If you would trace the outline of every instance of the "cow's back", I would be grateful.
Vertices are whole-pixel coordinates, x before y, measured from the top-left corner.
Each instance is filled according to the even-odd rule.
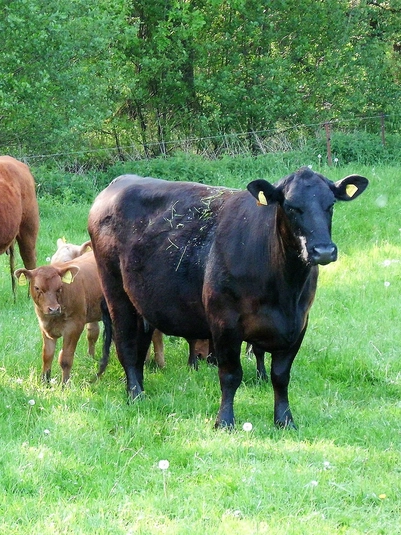
[[[136,305],[138,310],[152,324],[161,326],[161,330],[167,334],[188,335],[192,338],[209,338],[209,331],[202,303],[202,289],[206,265],[220,208],[237,190],[183,182],[172,182],[126,175],[116,179],[97,197],[89,216],[89,233],[102,276],[107,277],[118,274],[131,299]],[[156,306],[162,299],[164,307]]]

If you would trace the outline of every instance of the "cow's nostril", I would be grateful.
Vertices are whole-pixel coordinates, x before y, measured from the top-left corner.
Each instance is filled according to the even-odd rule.
[[[329,246],[320,246],[314,247],[312,257],[314,263],[316,264],[325,265],[337,260],[337,247],[333,244]]]

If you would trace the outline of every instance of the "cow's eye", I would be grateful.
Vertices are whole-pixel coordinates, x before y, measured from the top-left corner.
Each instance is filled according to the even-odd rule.
[[[301,208],[293,206],[287,205],[286,209],[287,213],[292,214],[303,214],[303,210]]]

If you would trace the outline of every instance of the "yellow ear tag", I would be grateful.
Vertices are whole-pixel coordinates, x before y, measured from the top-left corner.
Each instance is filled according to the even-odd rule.
[[[61,239],[63,242],[64,243],[66,243],[66,238],[63,236]]]
[[[73,282],[73,278],[74,278],[70,270],[66,271],[61,280],[65,283],[67,284],[71,284]]]
[[[22,274],[18,277],[18,285],[23,286],[27,285],[27,279],[24,273],[20,273]]]
[[[85,252],[89,252],[93,250],[92,249],[89,245],[87,247],[86,245]]]
[[[358,188],[353,184],[348,184],[346,187],[346,192],[348,196],[352,198],[358,190]]]
[[[261,205],[267,205],[268,203],[266,198],[263,192],[261,190],[258,195],[258,204]]]

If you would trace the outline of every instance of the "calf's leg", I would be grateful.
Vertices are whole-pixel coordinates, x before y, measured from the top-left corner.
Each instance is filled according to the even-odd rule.
[[[71,369],[73,364],[74,356],[77,344],[80,336],[84,328],[84,324],[80,325],[75,324],[73,330],[67,330],[67,332],[64,332],[63,339],[63,345],[61,350],[59,354],[59,363],[62,370],[62,384],[65,385],[69,381],[70,377]]]
[[[100,331],[99,324],[98,322],[91,322],[93,323],[88,323],[86,326],[87,330],[88,350],[89,355],[93,357],[95,356],[95,345],[98,339]]]
[[[51,368],[55,352],[56,344],[56,339],[52,339],[47,337],[43,331],[42,334],[42,338],[43,342],[42,351],[42,380],[45,382],[49,382],[51,377]]]

